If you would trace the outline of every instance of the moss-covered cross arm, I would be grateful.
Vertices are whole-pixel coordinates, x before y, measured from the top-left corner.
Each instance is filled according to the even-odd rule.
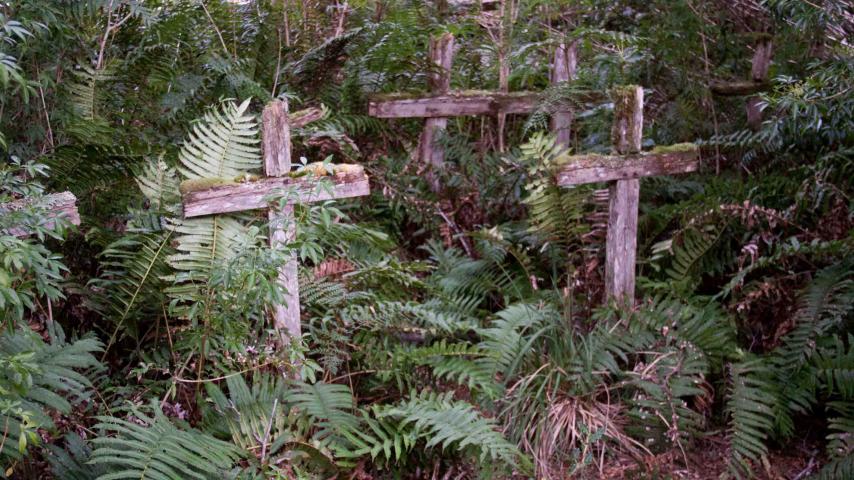
[[[531,114],[542,104],[542,93],[526,91],[515,92],[484,90],[450,90],[454,45],[454,36],[447,32],[431,38],[428,53],[430,69],[427,73],[428,93],[394,93],[376,94],[370,97],[368,103],[368,115],[379,118],[424,118],[425,122],[414,157],[422,163],[431,167],[427,172],[427,178],[432,190],[437,193],[441,188],[436,172],[444,166],[444,148],[436,139],[447,127],[448,118],[454,117],[482,115],[497,116],[499,120],[499,150],[502,146],[503,117],[508,114]],[[550,80],[554,86],[570,81],[575,76],[576,62],[575,42],[559,44],[555,50]],[[567,107],[553,113],[552,128],[561,144],[567,146],[570,142],[570,129],[572,114]],[[591,98],[582,100],[599,99],[594,94]]]
[[[301,204],[343,198],[347,198],[368,195],[370,191],[369,180],[362,167],[358,165],[333,165],[333,175],[319,176],[315,175],[301,176],[265,177],[243,181],[239,179],[204,179],[185,181],[181,186],[185,217],[192,217],[268,208],[270,198],[278,193],[283,194],[287,204]]]
[[[5,215],[31,207],[41,208],[46,212],[43,225],[48,228],[52,228],[56,218],[62,218],[75,225],[80,225],[80,218],[76,204],[76,197],[70,192],[62,192],[60,193],[48,194],[38,199],[37,204],[35,200],[26,198],[6,203],[0,204],[0,215]],[[30,236],[33,232],[23,227],[12,227],[0,233],[21,237]]]
[[[470,90],[468,91],[452,91],[442,94],[383,94],[370,97],[368,105],[369,115],[380,118],[424,118],[481,115],[496,115],[500,113],[519,114],[531,113],[536,109],[540,95],[535,92],[506,92]]]
[[[650,176],[668,175],[693,172],[699,168],[699,149],[695,144],[687,143],[657,148],[652,151],[626,155],[602,155],[596,154],[564,155],[558,159],[557,182],[559,186],[568,186],[591,183],[619,180],[633,179]]]

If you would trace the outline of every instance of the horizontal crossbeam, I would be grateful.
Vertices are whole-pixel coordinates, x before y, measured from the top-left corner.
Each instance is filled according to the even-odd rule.
[[[62,218],[75,225],[80,225],[80,218],[76,204],[76,197],[70,192],[60,192],[62,193],[49,194],[40,198],[37,203],[30,199],[23,199],[3,204],[0,204],[0,215],[7,213],[25,209],[31,207],[46,209],[44,227],[53,229],[55,218]],[[29,236],[34,233],[25,228],[12,227],[6,231],[0,233],[21,237]]]
[[[558,186],[568,186],[607,181],[634,179],[642,177],[693,172],[699,168],[699,152],[696,146],[692,145],[668,147],[674,151],[641,153],[626,155],[605,155],[587,154],[567,156],[559,160],[563,163],[556,174]]]
[[[499,113],[514,114],[524,114],[533,112],[539,102],[540,94],[533,92],[515,92],[507,93],[488,91],[466,91],[435,95],[415,96],[404,94],[392,94],[376,95],[369,100],[368,110],[370,116],[381,118],[449,117],[475,115],[494,115]]]
[[[709,86],[711,91],[715,94],[722,96],[743,96],[755,94],[764,91],[769,90],[771,86],[770,82],[764,81],[756,81],[748,80],[746,81],[718,82],[712,82]]]
[[[370,190],[368,177],[360,167],[357,171],[337,174],[319,178],[312,177],[292,178],[288,176],[263,178],[257,181],[241,183],[230,183],[186,192],[182,198],[185,218],[265,208],[269,207],[269,197],[280,192],[287,197],[286,203],[289,205],[368,195]]]

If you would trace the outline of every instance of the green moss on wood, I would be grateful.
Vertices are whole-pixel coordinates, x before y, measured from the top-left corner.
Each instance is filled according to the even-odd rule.
[[[465,98],[494,97],[500,96],[506,98],[525,98],[538,94],[535,92],[524,91],[514,92],[502,92],[486,90],[455,90],[439,94],[432,94],[428,92],[401,92],[374,94],[370,96],[370,101],[375,102],[426,99],[441,97],[447,97],[464,99]]]
[[[225,185],[234,185],[238,183],[233,180],[221,178],[202,178],[200,179],[192,179],[183,181],[179,186],[179,190],[182,195],[184,195],[188,193]]]
[[[677,153],[694,151],[698,151],[698,146],[693,143],[688,142],[686,143],[680,143],[671,145],[667,145],[657,146],[652,149],[650,153],[658,154],[671,153]]]

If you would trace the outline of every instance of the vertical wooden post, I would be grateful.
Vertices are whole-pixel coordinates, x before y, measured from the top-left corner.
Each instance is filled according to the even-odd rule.
[[[639,198],[639,179],[617,180],[610,187],[610,200],[606,247],[606,292],[609,298],[630,304],[634,301],[638,206]],[[614,147],[617,153],[622,155],[639,152],[641,148],[643,123],[643,89],[637,85],[617,88],[614,93],[614,121],[611,134]]]
[[[291,142],[288,118],[288,104],[280,100],[275,100],[265,107],[262,116],[262,136],[265,171],[266,175],[271,177],[287,175],[291,166]],[[284,344],[289,343],[291,337],[300,338],[301,332],[298,275],[298,265],[295,253],[292,253],[290,258],[279,270],[278,281],[286,289],[285,304],[274,306],[274,327],[280,335]],[[268,213],[270,224],[270,245],[274,250],[294,240],[296,232],[292,205],[287,205],[283,210],[270,209]]]
[[[557,85],[571,80],[575,78],[577,69],[577,42],[574,41],[568,44],[564,43],[559,44],[554,53],[550,80],[552,85]],[[571,126],[573,119],[573,113],[568,110],[564,111],[553,112],[551,120],[551,129],[556,135],[557,143],[567,148],[571,145]]]
[[[773,53],[773,44],[770,38],[759,40],[755,47],[751,65],[751,80],[757,83],[761,83],[766,81]],[[761,126],[762,118],[762,113],[760,107],[760,98],[757,96],[752,96],[747,99],[746,109],[748,126],[755,130]]]
[[[453,58],[454,37],[450,32],[430,39],[429,54],[430,60],[436,70],[428,73],[428,85],[431,92],[436,94],[447,93],[450,87],[450,75]],[[432,170],[427,177],[432,191],[437,192],[441,189],[437,173],[444,163],[444,149],[436,143],[436,139],[441,131],[445,130],[447,126],[447,118],[428,118],[425,123],[419,143],[419,158],[422,163],[428,165]]]

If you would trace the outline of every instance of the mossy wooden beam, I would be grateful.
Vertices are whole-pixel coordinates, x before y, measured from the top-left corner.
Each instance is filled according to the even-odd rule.
[[[689,144],[680,149],[671,147],[663,149],[659,152],[650,152],[628,155],[601,155],[591,154],[567,156],[560,160],[562,165],[556,173],[558,186],[568,186],[607,181],[634,179],[651,176],[666,175],[694,172],[699,168],[699,153],[696,146]]]
[[[539,101],[539,94],[532,92],[514,92],[506,93],[486,91],[458,91],[445,94],[416,96],[402,95],[385,95],[375,96],[370,99],[368,107],[369,115],[380,118],[414,118],[449,117],[473,115],[495,115],[499,113],[516,114],[524,114],[533,112]]]
[[[721,81],[712,82],[709,87],[713,94],[724,96],[741,96],[750,95],[764,91],[769,90],[771,86],[770,82],[762,81],[756,81],[748,80],[744,81],[720,82]]]
[[[53,228],[54,223],[57,218],[62,218],[75,225],[80,225],[80,218],[76,203],[76,197],[70,192],[60,192],[62,193],[49,194],[40,198],[37,203],[32,199],[23,199],[3,204],[0,204],[0,215],[8,214],[17,211],[32,207],[44,209],[46,211],[43,225],[48,228]],[[25,237],[34,233],[23,227],[13,227],[1,233],[18,237]]]
[[[270,206],[267,199],[270,195],[280,192],[287,195],[287,204],[289,205],[368,195],[370,193],[369,180],[361,167],[353,166],[347,172],[337,173],[327,177],[315,178],[314,176],[293,178],[289,176],[263,178],[254,182],[222,184],[200,190],[188,191],[182,197],[185,218],[265,208]]]

